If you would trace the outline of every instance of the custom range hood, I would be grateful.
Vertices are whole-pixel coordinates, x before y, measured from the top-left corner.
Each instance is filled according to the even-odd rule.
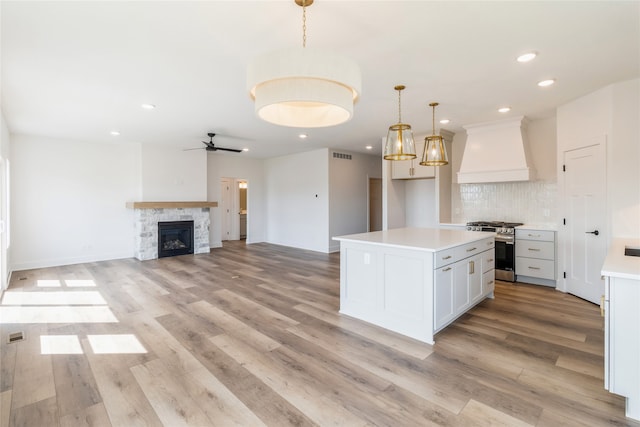
[[[467,132],[467,139],[459,172],[457,173],[458,183],[482,183],[520,181],[527,181],[535,179],[535,170],[530,166],[529,159],[528,143],[526,135],[526,120],[524,116],[492,122],[463,126]]]

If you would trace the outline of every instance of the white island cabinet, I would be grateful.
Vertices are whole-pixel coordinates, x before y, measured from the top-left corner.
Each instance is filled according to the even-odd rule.
[[[440,229],[418,228],[401,228],[397,229],[335,237],[340,243],[340,313],[360,319],[430,344],[434,343],[434,334],[449,324],[473,306],[487,297],[493,297],[494,275],[494,233]]]
[[[602,306],[605,323],[605,388],[611,392],[626,397],[626,416],[640,421],[640,257],[625,256],[625,247],[640,248],[640,239],[614,239],[607,254],[601,273],[605,278],[605,293]]]

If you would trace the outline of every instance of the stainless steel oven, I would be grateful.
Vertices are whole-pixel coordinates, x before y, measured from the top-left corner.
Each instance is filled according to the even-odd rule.
[[[480,221],[476,222],[471,222],[467,223],[467,230],[474,231],[496,232],[495,243],[495,278],[499,280],[515,282],[515,247],[516,243],[515,238],[515,227],[523,224],[521,223],[511,223],[492,221]]]

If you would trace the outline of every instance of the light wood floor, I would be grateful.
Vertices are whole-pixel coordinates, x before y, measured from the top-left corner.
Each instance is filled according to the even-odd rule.
[[[0,394],[0,426],[274,426],[345,425],[421,426],[425,425],[478,426],[640,425],[624,418],[624,399],[603,390],[603,322],[597,306],[550,288],[499,282],[495,300],[486,300],[436,336],[436,344],[432,347],[339,314],[339,254],[328,255],[265,244],[245,245],[241,242],[225,242],[225,246],[206,255],[185,256],[142,262],[131,259],[16,272],[0,306],[1,349]],[[7,335],[22,330],[27,339],[7,344]]]

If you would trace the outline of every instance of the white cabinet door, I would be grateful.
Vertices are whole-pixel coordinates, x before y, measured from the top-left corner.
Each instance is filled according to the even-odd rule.
[[[408,179],[412,178],[413,164],[414,160],[398,160],[391,162],[391,171],[392,179]]]
[[[454,306],[454,311],[457,313],[463,312],[470,304],[468,278],[468,265],[467,260],[462,260],[453,265]]]
[[[410,179],[431,178],[435,178],[435,166],[423,166],[419,164],[423,153],[424,145],[424,141],[416,141],[415,145],[417,157],[413,160],[397,161],[393,161],[391,171],[392,179]]]
[[[445,325],[455,316],[454,306],[454,299],[453,270],[453,266],[449,265],[436,270],[434,280],[434,329],[438,330]]]
[[[482,259],[481,255],[477,255],[467,260],[467,278],[468,282],[469,294],[471,304],[478,302],[482,297]]]

